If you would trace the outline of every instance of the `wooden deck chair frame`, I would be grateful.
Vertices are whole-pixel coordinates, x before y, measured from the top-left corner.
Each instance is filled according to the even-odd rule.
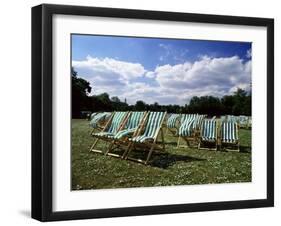
[[[178,127],[176,126],[172,128],[169,128],[167,124],[166,127],[165,136],[166,134],[167,136],[169,131],[173,136],[177,136],[178,131]],[[177,121],[179,122],[179,118],[181,117],[181,114],[178,114],[178,116],[176,120]],[[173,130],[174,128],[175,130],[176,131]]]
[[[153,152],[154,151],[158,149],[158,150],[165,151],[165,145],[164,136],[163,125],[162,127],[167,112],[165,112],[162,120],[156,132],[155,133],[156,135],[154,140],[152,141],[154,142],[145,142],[143,143],[139,142],[131,141],[123,155],[123,159],[128,160],[126,159],[138,162],[146,165],[148,164]],[[129,157],[130,152],[135,148],[137,148],[138,147],[142,148],[147,148],[148,150],[148,154],[146,158],[146,160],[138,159],[131,157]],[[137,133],[136,136],[139,136],[143,131],[145,127],[144,127],[146,122],[144,122]],[[157,144],[158,136],[159,138],[160,132],[161,134],[162,144],[162,148]],[[147,121],[148,119],[148,115],[146,119]]]
[[[184,148],[191,147],[196,148],[198,145],[198,130],[195,128],[191,133],[191,135],[189,136],[182,136],[178,135],[177,148]],[[186,142],[186,145],[184,145],[180,143],[181,139]],[[191,143],[192,142],[193,142],[197,145],[192,146]]]
[[[123,137],[125,138],[116,139],[112,139],[110,146],[109,146],[107,151],[105,152],[105,156],[106,155],[119,158],[123,158],[123,156],[127,149],[130,143],[130,140],[129,142],[128,137]],[[136,136],[137,133],[139,129],[144,123],[148,114],[148,112],[144,112],[144,115],[143,115],[141,120],[137,128],[132,135],[132,137]],[[119,155],[120,154],[112,153],[114,149],[119,148],[119,147],[123,147],[124,149],[123,153]],[[128,116],[128,121],[129,119],[129,117],[132,115]],[[133,113],[132,111],[131,114]],[[121,132],[121,129],[120,130]]]
[[[216,122],[216,136],[215,141],[211,141],[203,140],[202,139],[201,135],[198,143],[198,149],[201,150],[213,150],[217,151],[218,149],[218,122]],[[204,147],[203,148],[204,144],[215,144],[215,147],[213,148],[208,148]],[[203,128],[201,128],[200,136],[202,133]],[[213,116],[212,120],[215,120]]]
[[[90,135],[94,133],[96,131],[103,132],[101,131],[105,128],[107,121],[106,120],[106,116],[103,117],[105,118],[98,123],[101,125],[97,125],[97,128],[93,128],[90,133]],[[110,118],[112,114],[111,114],[108,120],[110,120]],[[99,114],[98,112],[97,114]]]
[[[93,152],[103,154],[104,152],[105,151],[101,150],[94,149],[95,147],[98,143],[98,141],[102,140],[106,142],[112,141],[111,140],[111,139],[105,136],[96,136],[92,133],[90,134],[96,138],[96,139],[90,149],[90,152]],[[116,130],[119,131],[124,128],[125,125],[131,112],[127,112],[123,120],[120,124],[119,128]],[[101,132],[105,132],[105,131],[108,127],[112,121],[114,116],[116,113],[115,111],[110,117],[110,118]]]
[[[235,151],[240,152],[240,147],[239,134],[238,130],[239,132],[239,127],[237,123],[236,124],[236,137],[238,137],[238,140],[235,142],[224,142],[221,138],[221,148],[222,150],[231,151]],[[237,147],[237,149],[231,149],[226,147]],[[222,138],[222,135],[221,136]]]

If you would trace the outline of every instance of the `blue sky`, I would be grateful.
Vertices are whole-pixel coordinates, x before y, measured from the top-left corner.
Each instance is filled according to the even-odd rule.
[[[143,38],[108,36],[82,35],[72,35],[72,64],[80,77],[82,77],[90,81],[93,88],[93,94],[98,94],[102,92],[107,92],[112,96],[118,96],[122,99],[127,99],[129,103],[134,104],[135,101],[141,99],[148,103],[152,103],[157,102],[161,104],[186,104],[192,96],[196,95],[200,96],[205,95],[223,96],[231,93],[238,87],[250,90],[251,72],[251,43],[239,42],[212,41],[200,40],[189,40],[150,38]]]

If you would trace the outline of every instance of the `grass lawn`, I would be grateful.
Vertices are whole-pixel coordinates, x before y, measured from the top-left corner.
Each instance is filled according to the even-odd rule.
[[[152,155],[152,163],[147,166],[136,162],[121,160],[121,159],[90,152],[89,151],[94,139],[89,135],[91,130],[89,126],[89,121],[78,119],[72,119],[72,190],[91,189],[120,188],[182,185],[221,183],[251,182],[251,130],[240,129],[239,133],[240,141],[240,152],[231,152],[200,150],[193,148],[176,148],[177,138],[169,134],[165,135],[166,149],[166,153]],[[104,148],[104,143],[102,140],[95,149],[100,149]]]

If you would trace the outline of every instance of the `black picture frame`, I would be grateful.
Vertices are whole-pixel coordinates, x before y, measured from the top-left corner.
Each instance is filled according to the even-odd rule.
[[[221,210],[264,207],[269,207],[274,206],[274,20],[266,18],[259,18],[195,14],[171,12],[151,11],[111,8],[106,8],[75,6],[57,5],[43,4],[32,8],[32,218],[42,221],[71,220],[75,219],[98,218],[130,216],[140,215],[161,214],[202,211]],[[204,23],[236,25],[261,26],[267,28],[267,151],[267,199],[232,201],[188,204],[175,204],[155,206],[83,210],[79,210],[56,212],[52,210],[52,107],[52,19],[54,14],[91,16],[118,18],[139,19]]]

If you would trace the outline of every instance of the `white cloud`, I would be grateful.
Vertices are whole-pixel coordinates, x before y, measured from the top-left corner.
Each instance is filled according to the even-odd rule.
[[[129,80],[134,78],[141,77],[146,71],[142,65],[138,63],[132,63],[118,60],[110,58],[98,59],[100,58],[94,58],[88,55],[85,61],[73,61],[73,66],[77,69],[79,70],[81,68],[85,70],[85,69],[89,72],[93,72],[88,76],[94,75],[101,74],[105,72],[108,74],[112,73],[112,76],[119,76],[121,80],[122,79],[125,80]]]
[[[251,58],[252,56],[252,50],[250,49],[248,50],[247,51],[246,56],[247,58]]]
[[[182,105],[187,104],[191,97],[196,96],[211,95],[219,97],[230,94],[235,91],[239,87],[250,91],[251,73],[251,59],[245,62],[237,56],[222,58],[211,58],[207,56],[203,56],[198,60],[194,62],[186,62],[181,64],[169,65],[169,64],[158,66],[152,71],[147,71],[141,64],[128,62],[107,58],[102,59],[96,58],[88,57],[83,61],[73,61],[73,65],[79,76],[81,76],[90,81],[93,88],[93,94],[98,94],[106,91],[111,96],[119,96],[121,100],[127,99],[128,103],[133,104],[138,100],[142,100],[148,103],[158,102],[160,104],[178,104]]]
[[[244,63],[239,57],[235,56],[234,57],[224,58],[211,58],[205,57],[193,63],[187,63],[175,65],[174,66],[168,65],[160,66],[155,69],[156,75],[156,79],[161,87],[169,88],[173,92],[180,91],[186,95],[188,92],[190,97],[196,94],[200,96],[210,94],[214,94],[219,96],[229,94],[236,87],[241,87],[249,89],[249,86],[251,78],[251,61]]]

